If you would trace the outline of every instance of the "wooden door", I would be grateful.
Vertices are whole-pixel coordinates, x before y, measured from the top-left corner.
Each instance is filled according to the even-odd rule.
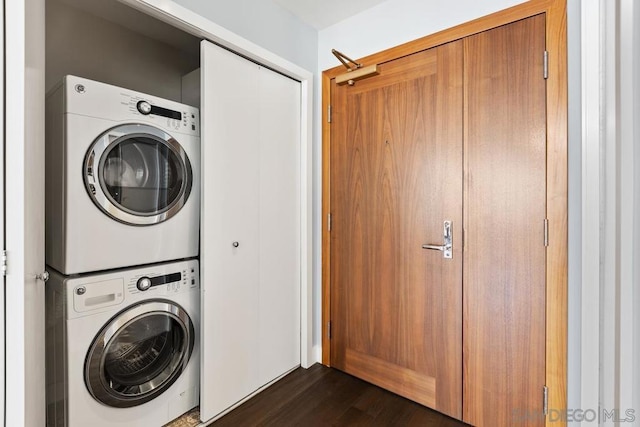
[[[203,40],[202,45],[202,181],[201,266],[202,307],[201,314],[201,418],[206,422],[300,364],[300,189],[300,83]]]
[[[466,95],[465,138],[465,163],[464,338],[464,421],[477,426],[540,426],[544,424],[543,407],[543,388],[545,381],[545,252],[544,223],[546,208],[546,141],[545,80],[543,74],[543,56],[545,49],[545,16],[540,15],[465,38],[465,91]]]
[[[332,86],[331,161],[331,202],[332,210],[331,249],[331,364],[337,368],[457,418],[462,414],[462,117],[462,42],[455,42],[380,65],[381,75],[359,81],[353,86]],[[424,243],[443,243],[443,223],[446,219],[453,222],[453,258],[445,259],[442,252],[422,249]]]

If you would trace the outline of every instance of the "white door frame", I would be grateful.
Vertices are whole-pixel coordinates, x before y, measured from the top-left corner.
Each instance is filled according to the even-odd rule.
[[[313,73],[298,66],[218,25],[211,21],[169,0],[119,0],[119,1],[195,36],[211,41],[294,79],[300,81],[302,97],[301,103],[300,166],[301,177],[300,192],[301,210],[300,214],[301,256],[301,366],[307,368],[320,360],[320,351],[313,348],[313,315],[312,262],[313,247],[312,243],[312,139]]]
[[[582,224],[581,267],[582,271],[580,353],[579,401],[581,410],[602,411],[605,424],[614,409],[618,410],[623,423],[630,415],[626,410],[634,410],[637,420],[640,402],[640,372],[637,362],[640,351],[640,333],[638,309],[640,305],[639,278],[637,263],[639,245],[636,240],[640,234],[638,180],[640,165],[637,117],[640,106],[638,70],[640,62],[640,52],[638,48],[640,8],[636,0],[583,0],[581,4],[582,54]]]
[[[5,336],[5,301],[6,278],[3,276],[1,281],[3,288],[0,294],[0,379],[0,398],[2,403],[0,407],[0,419],[5,420],[5,409],[6,401],[5,397],[6,377],[7,372],[5,364],[6,345]],[[0,134],[0,187],[2,190],[2,194],[0,198],[0,242],[2,242],[2,248],[6,248],[5,244],[4,227],[5,223],[4,210],[5,193],[4,178],[4,148],[5,144],[4,135],[4,122],[5,115],[4,106],[4,102],[0,102],[0,127],[3,131]],[[0,11],[0,81],[4,81],[5,60],[4,49],[4,1],[2,1]],[[4,85],[0,85],[0,99],[4,99]]]
[[[10,208],[5,210],[5,247],[8,256],[5,283],[5,338],[6,348],[5,363],[6,369],[5,426],[41,426],[45,424],[44,299],[44,284],[35,277],[44,271],[44,133],[45,11],[44,0],[5,0],[5,98],[7,107],[4,115],[6,146],[4,165],[5,169],[4,204]]]

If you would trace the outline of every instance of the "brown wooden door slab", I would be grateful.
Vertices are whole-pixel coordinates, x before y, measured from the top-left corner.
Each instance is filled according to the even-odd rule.
[[[545,16],[539,15],[469,37],[464,41],[465,83],[465,206],[464,299],[464,421],[477,426],[543,426],[543,388],[545,381],[545,264],[544,221],[546,209],[546,140],[545,81],[543,75],[543,53],[545,49]]]
[[[380,65],[380,75],[359,81],[353,86],[332,86],[331,160],[331,204],[332,208],[331,255],[331,315],[332,329],[331,362],[333,366],[413,400],[457,418],[462,416],[462,138],[463,131],[462,42],[454,42]],[[444,259],[441,252],[421,249],[425,243],[442,244],[444,220],[453,221],[453,259]]]

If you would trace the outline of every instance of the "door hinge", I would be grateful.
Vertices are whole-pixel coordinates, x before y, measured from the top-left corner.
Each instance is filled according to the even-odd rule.
[[[331,329],[331,321],[328,321],[327,324],[327,335],[328,339],[330,339],[332,338]]]
[[[2,259],[2,263],[1,267],[2,273],[3,276],[7,276],[7,258],[8,258],[6,250],[2,250],[1,259]]]
[[[547,218],[545,218],[544,221],[544,246],[547,247],[549,246],[549,222]]]
[[[332,109],[331,105],[328,105],[327,112],[327,122],[330,123],[332,122]]]
[[[544,386],[543,387],[543,414],[546,415],[548,414],[548,389],[546,385]]]
[[[548,51],[545,50],[543,54],[543,77],[544,79],[548,79],[548,74],[549,62]]]
[[[328,215],[327,213],[327,231],[329,231],[329,233],[332,229],[332,216],[330,212]]]
[[[462,237],[461,235],[462,241],[462,248],[463,252],[465,251],[466,247],[466,230],[464,227],[462,230]]]

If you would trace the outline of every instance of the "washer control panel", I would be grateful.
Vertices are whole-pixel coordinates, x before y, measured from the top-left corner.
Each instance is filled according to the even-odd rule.
[[[178,294],[199,292],[199,261],[194,259],[163,263],[114,271],[113,272],[83,275],[61,279],[55,278],[58,283],[51,286],[63,286],[65,296],[68,319],[77,318],[97,313],[118,310],[118,306],[148,299],[159,298],[171,299]]]
[[[164,295],[188,291],[199,287],[198,273],[196,269],[197,264],[184,265],[182,269],[170,272],[155,272],[151,271],[142,273],[131,277],[127,286],[128,292],[132,294],[141,293],[152,293],[156,295]]]

